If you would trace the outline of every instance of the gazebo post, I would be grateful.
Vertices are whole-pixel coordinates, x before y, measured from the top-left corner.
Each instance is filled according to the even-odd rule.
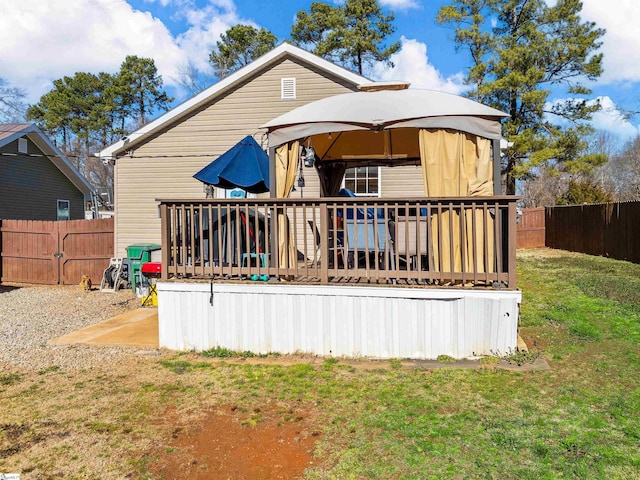
[[[502,194],[501,175],[501,160],[500,143],[500,139],[493,139],[492,142],[493,169],[494,187],[494,195],[498,196]]]
[[[269,172],[270,184],[269,186],[270,198],[276,198],[276,179],[275,156],[275,147],[269,147],[268,153],[269,159]]]
[[[274,209],[269,225],[270,225],[270,251],[271,253],[269,262],[269,266],[273,268],[276,266],[277,250],[277,233],[278,231],[276,222],[277,217],[277,213]],[[269,186],[270,198],[276,198],[276,176],[275,153],[275,147],[269,147],[268,153],[269,159]]]

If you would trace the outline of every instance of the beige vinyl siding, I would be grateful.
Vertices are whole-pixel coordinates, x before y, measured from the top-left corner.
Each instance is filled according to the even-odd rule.
[[[325,97],[357,90],[356,86],[302,62],[285,59],[259,72],[247,80],[215,98],[212,103],[192,112],[161,132],[155,134],[133,150],[131,157],[125,156],[117,159],[115,188],[116,214],[116,255],[126,255],[126,246],[136,243],[160,243],[160,223],[156,198],[201,199],[205,197],[202,183],[192,178],[194,174],[247,135],[259,132],[259,126],[267,121],[302,105]],[[308,186],[303,191],[305,197],[319,196],[318,179],[313,169],[305,169],[305,180]],[[281,78],[296,78],[296,100],[281,100]],[[260,144],[260,134],[254,136]]]
[[[18,139],[0,148],[0,219],[45,220],[57,220],[57,200],[68,200],[70,204],[70,219],[84,219],[84,194],[55,166],[32,141],[27,138],[28,154],[18,154]]]
[[[381,196],[389,198],[416,197],[425,197],[424,191],[421,166],[407,165],[409,166],[387,167],[381,167]]]

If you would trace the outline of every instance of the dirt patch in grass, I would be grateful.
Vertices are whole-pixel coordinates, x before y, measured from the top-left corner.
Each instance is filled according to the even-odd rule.
[[[255,408],[249,412],[234,406],[230,406],[209,411],[197,425],[174,428],[169,446],[151,456],[159,459],[149,465],[149,471],[160,478],[173,479],[183,478],[198,479],[290,479],[301,478],[307,468],[315,465],[312,456],[316,441],[322,435],[316,424],[316,415],[312,410],[281,407]],[[171,413],[164,417],[169,424],[175,420],[175,414]]]

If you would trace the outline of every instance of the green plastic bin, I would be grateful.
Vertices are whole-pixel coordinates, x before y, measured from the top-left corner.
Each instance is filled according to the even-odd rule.
[[[161,249],[161,245],[153,244],[134,244],[127,247],[127,255],[131,262],[131,284],[132,290],[135,294],[137,286],[141,286],[141,268],[142,264],[151,261],[151,252]]]

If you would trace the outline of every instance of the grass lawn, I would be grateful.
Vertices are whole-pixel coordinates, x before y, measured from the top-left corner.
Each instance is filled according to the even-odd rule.
[[[24,472],[24,478],[153,478],[151,466],[161,452],[172,454],[170,422],[182,425],[197,422],[203,410],[233,404],[243,412],[262,412],[271,405],[282,409],[283,422],[296,420],[287,418],[287,405],[311,412],[321,431],[314,453],[314,465],[305,472],[307,479],[415,479],[442,478],[471,479],[640,478],[640,265],[571,253],[536,249],[518,253],[518,283],[523,292],[520,324],[521,334],[534,354],[544,355],[552,369],[544,371],[516,372],[494,369],[403,369],[398,361],[382,362],[377,369],[363,369],[332,359],[313,363],[261,364],[207,358],[196,354],[166,354],[158,358],[143,358],[100,371],[63,372],[55,366],[38,372],[0,370],[0,472]],[[254,428],[261,416],[254,413],[245,428]]]

